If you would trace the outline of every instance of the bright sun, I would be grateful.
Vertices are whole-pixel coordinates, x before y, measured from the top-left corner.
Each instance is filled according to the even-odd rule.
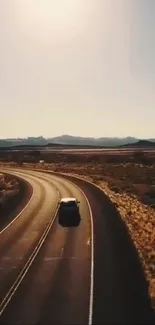
[[[21,1],[18,0],[18,16],[24,28],[26,27],[30,30],[34,32],[39,31],[44,33],[53,32],[61,33],[65,31],[80,25],[82,17],[84,6],[83,4],[84,0],[29,0]]]

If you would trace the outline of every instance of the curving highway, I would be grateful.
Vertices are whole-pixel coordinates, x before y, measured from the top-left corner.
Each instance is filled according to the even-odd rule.
[[[54,220],[50,231],[44,243],[32,265],[1,316],[0,320],[0,324],[80,324],[87,324],[89,319],[90,293],[91,246],[91,229],[89,209],[85,198],[77,188],[73,185],[56,177],[50,177],[44,174],[38,173],[14,172],[14,174],[24,177],[33,187],[33,198],[28,206],[20,216],[5,230],[1,233],[0,244],[0,255],[1,259],[0,278],[0,297],[5,297],[9,289],[27,260],[51,218]],[[80,210],[83,220],[79,228],[71,229],[66,229],[61,227],[58,223],[55,214],[58,198],[66,196],[75,196],[81,201]]]
[[[0,324],[21,324],[25,325],[36,324],[95,324],[153,324],[154,317],[147,291],[147,286],[136,251],[128,235],[127,231],[116,210],[103,193],[92,185],[88,184],[83,181],[51,174],[37,171],[15,169],[8,172],[21,177],[30,183],[33,188],[33,196],[26,208],[5,229],[0,232]],[[80,211],[82,218],[79,228],[64,228],[59,225],[57,219],[57,205],[59,198],[73,196],[78,198],[80,202]]]

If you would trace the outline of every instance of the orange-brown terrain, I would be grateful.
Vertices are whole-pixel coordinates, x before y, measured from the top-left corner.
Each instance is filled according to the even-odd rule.
[[[79,175],[91,181],[101,187],[114,203],[119,211],[124,221],[127,225],[131,236],[139,253],[149,285],[149,289],[153,307],[155,308],[155,152],[150,150],[150,152],[145,153],[141,151],[127,151],[123,153],[118,151],[94,153],[87,152],[79,153],[75,151],[71,153],[63,152],[53,153],[55,152],[42,152],[40,151],[11,153],[2,158],[1,165],[7,164],[12,167],[19,166],[26,168],[35,168],[51,170],[56,172],[60,172]]]
[[[20,189],[18,180],[16,179],[18,178],[12,177],[12,176],[1,173],[0,174],[0,208],[1,210],[3,206],[7,204],[10,198],[14,196],[18,193]]]

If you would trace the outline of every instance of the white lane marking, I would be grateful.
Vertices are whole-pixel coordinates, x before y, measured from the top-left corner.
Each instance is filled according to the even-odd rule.
[[[1,258],[3,259],[1,260],[10,260],[10,256],[5,256]]]
[[[63,257],[60,256],[56,257],[44,258],[44,262],[51,262],[55,260],[62,260],[62,258]],[[65,260],[72,259],[76,259],[77,261],[77,259],[81,260],[82,259],[74,256],[71,256],[63,258]]]
[[[87,245],[90,245],[91,242],[90,237],[87,241]]]
[[[62,258],[58,257],[45,257],[44,260],[44,262],[49,262],[55,260],[60,260]]]
[[[93,216],[91,206],[87,197],[83,190],[76,184],[72,181],[68,179],[67,180],[67,176],[70,176],[74,177],[76,179],[81,179],[82,181],[92,185],[93,183],[81,177],[76,176],[78,175],[70,174],[68,172],[68,175],[66,173],[56,172],[51,172],[51,175],[60,177],[62,176],[66,176],[67,181],[72,184],[83,194],[87,203],[90,215],[91,225],[91,266],[90,285],[90,295],[89,312],[89,316],[88,325],[92,325],[93,311],[93,300],[94,282],[94,231]],[[45,170],[35,169],[36,173],[38,171],[50,174],[50,170]],[[95,186],[98,187],[100,186]]]
[[[15,293],[23,280],[28,271],[32,264],[39,252],[48,235],[51,228],[56,219],[58,208],[56,207],[55,211],[53,214],[53,218],[52,218],[50,223],[45,230],[36,246],[34,250],[31,254],[29,258],[21,271],[13,284],[10,289],[5,296],[0,304],[0,317]],[[59,198],[60,200],[60,197]]]
[[[75,184],[73,183],[76,187],[77,186],[85,198],[85,199],[87,203],[90,215],[91,225],[91,267],[90,284],[90,292],[89,309],[89,316],[88,325],[92,325],[93,311],[93,300],[94,282],[94,234],[93,217],[92,210],[88,199],[86,195],[82,189]]]
[[[23,257],[16,257],[16,260],[23,260]]]
[[[86,195],[82,189],[73,182],[69,180],[68,181],[70,182],[76,187],[80,190],[83,195],[84,196],[87,203],[90,215],[91,227],[91,267],[90,284],[90,292],[89,309],[89,316],[88,325],[92,325],[93,311],[93,300],[94,282],[94,234],[93,217],[92,210],[88,199]],[[78,177],[77,178],[78,180]]]
[[[89,314],[89,318],[88,325],[92,325],[93,307],[93,300],[94,282],[94,233],[93,228],[94,230],[93,220],[93,216],[90,204],[88,199],[86,195],[82,189],[72,181],[68,179],[67,180],[67,181],[74,185],[77,189],[81,191],[81,192],[85,198],[89,209],[91,222],[91,266],[90,285],[90,295]],[[72,176],[76,179],[81,179],[82,181],[92,185],[93,183],[83,178],[73,174],[68,174],[68,175],[65,173],[52,172],[51,171],[51,175],[55,175],[59,177],[63,176],[64,174],[67,178],[67,176]],[[38,171],[48,173],[50,174],[50,172],[49,170],[45,170],[35,169],[36,173]],[[31,198],[27,205],[29,204],[32,198],[31,196]],[[96,187],[100,188],[100,187],[96,185]],[[23,212],[21,211],[19,215]],[[24,169],[29,170],[31,169],[26,169],[26,168]],[[23,208],[26,209],[26,208],[27,207]],[[16,219],[18,217],[17,215]],[[14,218],[13,222],[15,220]],[[1,235],[1,231],[0,233]]]
[[[91,244],[91,266],[90,283],[90,292],[89,309],[89,314],[88,325],[92,325],[93,311],[93,301],[94,283],[94,232],[93,217],[92,210],[88,199],[86,195],[82,189],[76,184],[72,181],[68,179],[67,180],[67,181],[75,186],[83,195],[87,203],[90,215],[91,231],[91,238],[90,236]],[[63,173],[59,173],[55,172],[52,174],[51,172],[51,175],[56,175],[60,177],[61,177],[61,174],[67,176],[67,174]],[[79,179],[81,179],[84,181],[86,180],[79,177]],[[78,179],[78,177],[73,175],[71,176],[73,176]],[[48,173],[47,170],[46,172]]]
[[[29,200],[25,206],[15,218],[4,228],[0,231],[0,236],[14,221],[15,223],[15,219],[16,221],[19,216],[20,218],[20,216],[26,209],[32,200],[33,200],[34,196],[34,191],[32,185],[26,180],[27,184],[28,182],[29,184],[32,188],[32,194]],[[20,176],[17,177],[19,177],[24,180],[26,179],[24,178]],[[13,173],[11,173],[9,174],[11,174],[15,176],[17,175]],[[9,173],[9,171],[7,172]]]
[[[61,255],[60,253],[61,259],[63,257],[64,249],[63,247],[61,250]]]
[[[17,220],[18,216],[19,218],[20,216],[26,209],[32,200],[33,200],[34,196],[34,192],[33,187],[30,182],[25,179],[25,178],[20,175],[19,177],[19,175],[20,169],[19,172],[15,170],[14,172],[10,172],[10,168],[8,171],[5,171],[12,175],[17,176],[27,182],[32,188],[32,194],[29,200],[25,206],[13,220],[4,228],[0,231],[0,235],[10,226],[11,226],[12,223]],[[58,194],[59,194],[59,190],[57,189],[56,189]],[[29,240],[27,239],[27,238],[23,240],[25,241]],[[29,174],[25,174],[26,176],[28,175],[29,177]],[[3,169],[2,170],[3,172]]]
[[[78,260],[76,259],[81,260],[81,258],[79,257],[73,256],[69,256],[62,259],[67,260],[67,259],[72,260],[73,259],[74,260]]]

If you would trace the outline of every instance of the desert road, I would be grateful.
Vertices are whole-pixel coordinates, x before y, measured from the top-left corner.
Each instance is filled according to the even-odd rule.
[[[39,171],[33,171],[21,169],[7,169],[8,172],[23,178],[30,183],[33,188],[33,194],[26,208],[15,218],[13,222],[0,231],[0,324],[11,325],[20,324],[24,325],[61,324],[95,325],[100,324],[134,324],[154,324],[154,314],[151,308],[147,285],[136,251],[131,241],[125,226],[116,210],[101,190],[81,180],[77,180]],[[77,197],[80,202],[80,211],[82,218],[80,225],[75,228],[64,228],[59,225],[57,218],[57,203],[61,197]]]

